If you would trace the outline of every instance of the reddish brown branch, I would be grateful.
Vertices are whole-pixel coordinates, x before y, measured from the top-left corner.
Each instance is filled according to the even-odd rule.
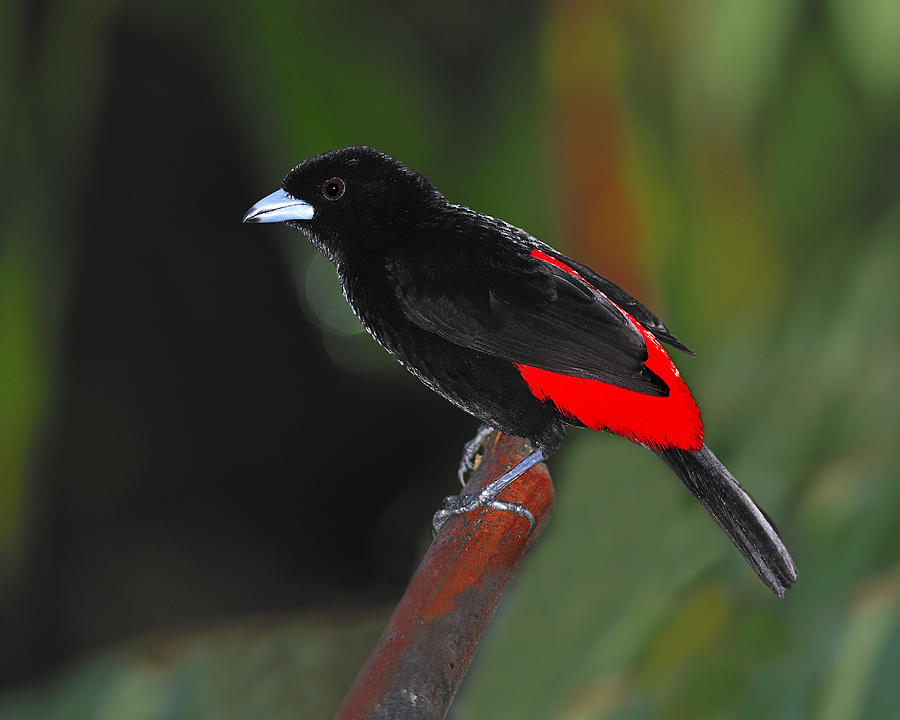
[[[507,511],[481,510],[452,517],[447,521],[426,554],[376,646],[344,700],[337,716],[340,720],[365,720],[377,718],[430,720],[445,717],[482,636],[519,561],[547,523],[554,500],[553,485],[543,463],[516,479],[501,495],[501,499],[524,504],[534,515],[536,526],[529,535],[527,520]],[[495,432],[486,439],[483,459],[464,490],[469,494],[478,491],[532,451],[526,441]]]

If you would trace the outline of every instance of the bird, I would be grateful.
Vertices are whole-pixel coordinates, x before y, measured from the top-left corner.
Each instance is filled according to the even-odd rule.
[[[335,266],[344,294],[363,327],[403,366],[428,387],[482,423],[479,436],[492,429],[527,439],[535,450],[477,494],[452,497],[435,516],[436,527],[452,515],[484,507],[510,511],[534,521],[526,507],[497,499],[500,492],[530,467],[550,457],[559,448],[569,427],[603,430],[628,438],[656,453],[709,512],[765,584],[780,597],[796,582],[796,567],[774,524],[706,445],[699,409],[680,373],[662,344],[694,355],[653,312],[607,278],[507,222],[448,201],[423,175],[368,145],[332,150],[300,162],[287,173],[279,189],[254,204],[242,218],[245,223],[284,223],[298,230]],[[470,466],[477,439],[468,445],[463,465]]]

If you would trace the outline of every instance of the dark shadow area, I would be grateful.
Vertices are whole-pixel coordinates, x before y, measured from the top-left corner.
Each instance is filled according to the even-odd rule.
[[[433,511],[452,485],[458,450],[476,425],[399,370],[376,380],[342,374],[323,351],[320,331],[306,319],[274,233],[240,225],[241,212],[268,188],[252,185],[241,138],[189,48],[128,26],[117,33],[82,213],[72,234],[76,242],[54,416],[42,449],[37,492],[41,497],[25,589],[12,606],[12,642],[3,643],[0,670],[4,683],[21,683],[76,655],[149,630],[211,622],[229,616],[308,608],[320,603],[396,597],[404,584]]]

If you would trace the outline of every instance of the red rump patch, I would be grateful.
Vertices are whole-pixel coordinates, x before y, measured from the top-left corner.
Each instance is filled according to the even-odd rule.
[[[656,449],[677,448],[688,450],[700,450],[703,445],[703,428],[699,410],[677,368],[655,337],[630,315],[621,311],[644,338],[648,352],[648,358],[643,364],[665,382],[670,391],[668,397],[652,396],[595,380],[564,375],[520,364],[516,366],[532,393],[541,400],[550,400],[565,415],[576,419],[588,427],[598,430],[606,429]],[[554,265],[587,282],[579,273],[538,249],[533,249],[530,256]]]

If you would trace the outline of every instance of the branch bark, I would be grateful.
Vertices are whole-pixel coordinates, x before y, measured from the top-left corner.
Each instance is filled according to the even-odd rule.
[[[536,526],[529,535],[527,520],[507,511],[481,510],[451,517],[441,529],[410,582],[379,641],[346,696],[336,716],[339,720],[409,719],[427,720],[444,718],[466,672],[482,636],[519,562],[549,520],[554,500],[553,486],[545,465],[539,464],[514,481],[502,494],[501,499],[524,504],[534,515]],[[476,493],[532,451],[527,441],[493,432],[484,443],[483,458],[464,489],[465,493]]]

